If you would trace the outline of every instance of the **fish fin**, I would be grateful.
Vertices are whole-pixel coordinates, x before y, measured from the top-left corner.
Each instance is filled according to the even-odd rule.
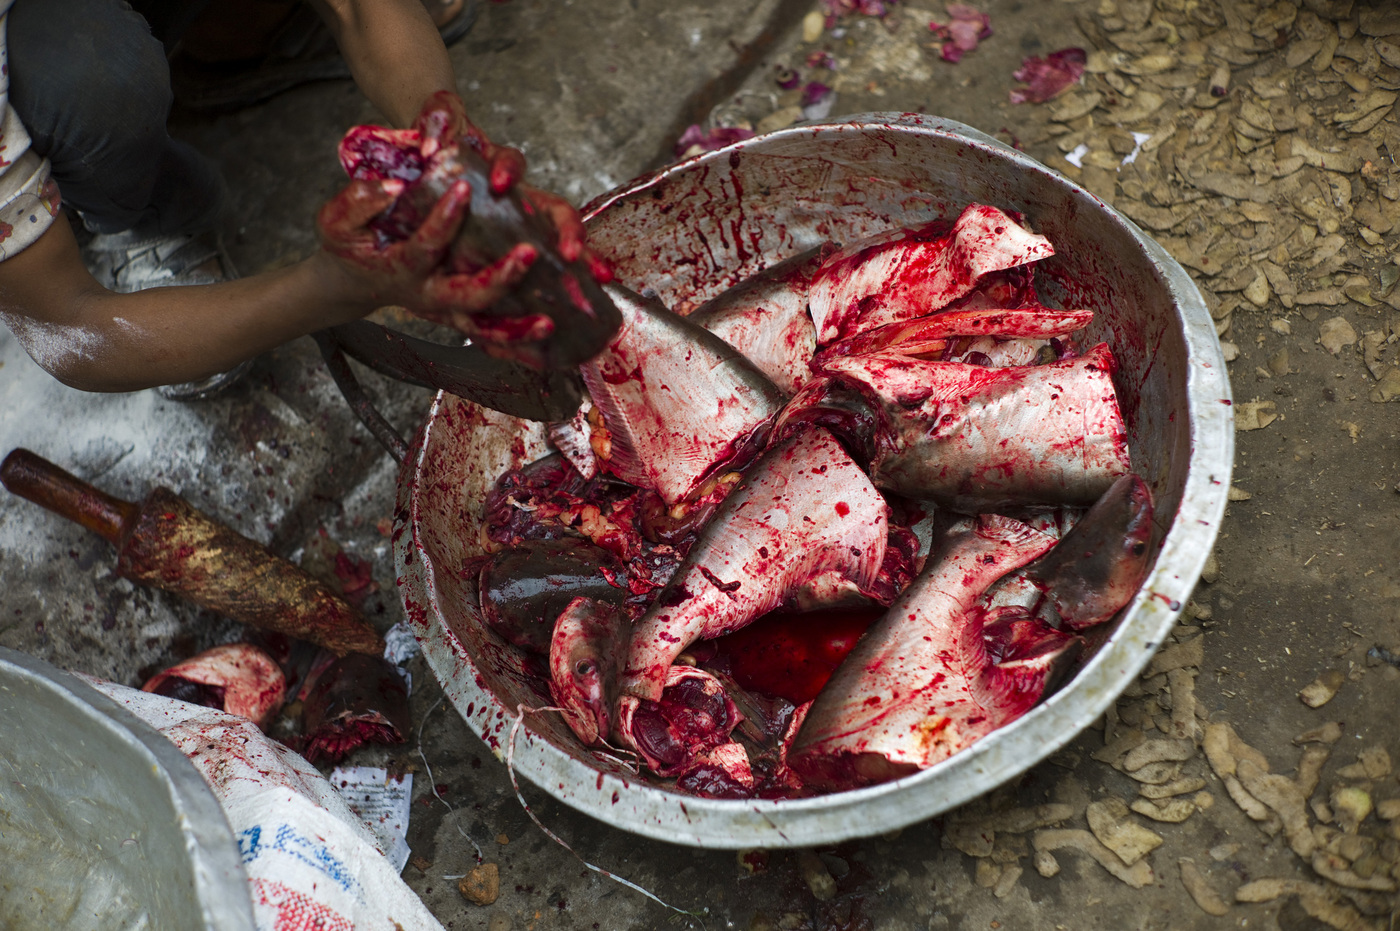
[[[1002,270],[1052,256],[1055,250],[1047,239],[1022,227],[1003,211],[987,205],[970,204],[959,216],[954,226],[951,246],[947,254],[948,265],[961,264],[972,281],[988,273]]]
[[[602,376],[595,363],[586,363],[579,369],[594,405],[599,409],[603,422],[607,427],[611,440],[609,457],[600,463],[602,468],[629,483],[644,488],[654,488],[655,483],[650,477],[640,456],[637,435],[627,414],[626,405],[621,402]]]
[[[1018,549],[1047,549],[1055,543],[1054,537],[1016,519],[993,513],[984,513],[977,516],[974,532],[979,536]]]
[[[1103,370],[1110,375],[1114,374],[1118,369],[1118,363],[1110,348],[1106,342],[1100,342],[1082,354],[1079,358],[1080,362]]]

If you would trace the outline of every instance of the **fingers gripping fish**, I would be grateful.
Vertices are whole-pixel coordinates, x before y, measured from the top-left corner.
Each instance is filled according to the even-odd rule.
[[[624,693],[656,701],[674,659],[692,643],[735,630],[776,608],[809,579],[837,569],[862,588],[873,582],[884,559],[888,536],[888,506],[863,472],[828,432],[813,428],[772,447],[748,472],[721,505],[663,591],[634,628],[622,683]]]

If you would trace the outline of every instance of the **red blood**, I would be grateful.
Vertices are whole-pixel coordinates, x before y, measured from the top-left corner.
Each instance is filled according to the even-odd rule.
[[[712,641],[719,655],[726,658],[733,678],[743,688],[800,704],[814,699],[867,627],[883,614],[883,607],[834,609],[803,613],[774,612],[738,631]]]
[[[677,788],[699,797],[736,799],[751,797],[753,791],[738,782],[721,767],[709,764],[700,764],[677,779]]]

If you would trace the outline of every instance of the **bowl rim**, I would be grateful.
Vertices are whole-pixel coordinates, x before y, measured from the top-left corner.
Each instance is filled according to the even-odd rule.
[[[891,782],[809,798],[725,800],[684,795],[594,769],[523,726],[513,752],[513,769],[560,801],[611,826],[654,839],[713,849],[786,848],[828,844],[902,828],[964,804],[1048,758],[1095,721],[1147,664],[1171,632],[1210,555],[1227,502],[1234,451],[1232,396],[1222,350],[1204,299],[1185,269],[1131,220],[1059,172],[973,128],[951,120],[914,113],[868,113],[777,130],[669,165],[595,198],[584,209],[585,220],[673,176],[728,159],[733,152],[787,138],[804,138],[831,131],[896,130],[941,137],[990,153],[1093,200],[1113,220],[1131,232],[1173,297],[1186,354],[1185,392],[1190,453],[1178,511],[1164,535],[1153,567],[1114,632],[1064,687],[1018,719],[933,767]],[[432,430],[449,397],[437,393],[400,476],[396,522],[394,548],[401,594],[408,609],[410,584],[429,596],[422,618],[426,626],[417,631],[427,659],[448,697],[478,736],[486,736],[466,707],[485,703],[510,720],[519,714],[476,683],[475,665],[440,613],[431,560],[419,539],[419,489]],[[597,791],[571,793],[565,785],[597,785]]]

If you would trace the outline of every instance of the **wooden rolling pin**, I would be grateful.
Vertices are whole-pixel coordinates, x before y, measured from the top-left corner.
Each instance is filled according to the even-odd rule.
[[[97,533],[118,548],[116,575],[168,591],[194,603],[247,624],[313,642],[343,656],[350,651],[382,656],[384,642],[350,605],[301,568],[267,551],[264,547],[204,515],[167,488],[157,487],[139,504],[112,497],[22,447],[11,452],[0,465],[0,480],[9,491],[32,501]]]

